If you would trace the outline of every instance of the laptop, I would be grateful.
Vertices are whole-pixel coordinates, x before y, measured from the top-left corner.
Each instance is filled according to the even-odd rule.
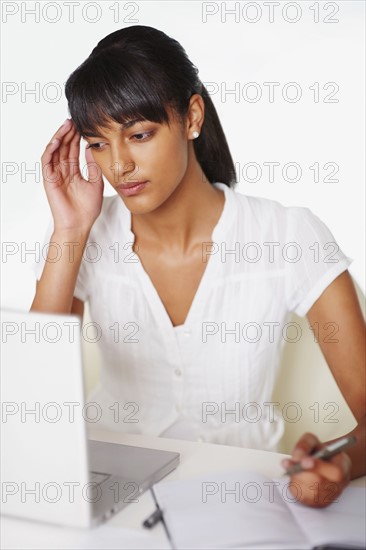
[[[87,438],[87,423],[98,418],[98,404],[85,403],[85,395],[81,339],[81,320],[79,316],[3,310],[1,312],[1,466],[1,514],[79,528],[90,528],[106,520],[128,505],[136,505],[142,493],[177,467],[180,453],[96,441]]]

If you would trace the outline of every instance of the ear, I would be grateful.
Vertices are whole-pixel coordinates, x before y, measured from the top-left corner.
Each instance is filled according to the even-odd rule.
[[[200,135],[202,126],[204,121],[205,107],[204,101],[201,95],[197,94],[193,94],[190,99],[188,111],[187,116],[186,127],[187,139],[193,139],[193,132],[197,131]]]

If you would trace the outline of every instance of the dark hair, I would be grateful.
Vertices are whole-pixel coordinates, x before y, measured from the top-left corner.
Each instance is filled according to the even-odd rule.
[[[108,119],[122,124],[134,119],[169,124],[169,115],[165,107],[172,107],[181,122],[187,114],[190,97],[196,93],[202,96],[205,106],[205,115],[200,136],[193,141],[196,157],[209,183],[222,182],[232,188],[236,182],[235,168],[223,130],[214,105],[205,87],[198,77],[198,70],[189,59],[184,49],[178,42],[161,31],[149,26],[137,25],[121,29],[110,34],[100,41],[88,57],[68,78],[65,89],[70,114],[78,131],[83,135],[90,132],[96,134],[97,128],[108,127]]]

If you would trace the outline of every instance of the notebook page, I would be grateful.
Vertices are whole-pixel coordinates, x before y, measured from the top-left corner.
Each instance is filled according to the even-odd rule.
[[[281,550],[290,549],[307,550],[311,547],[270,479],[250,470],[240,470],[221,473],[211,473],[184,480],[162,481],[154,485],[154,493],[163,512],[165,521],[173,541],[175,548],[194,549],[212,549],[229,548]]]
[[[366,548],[366,493],[364,487],[346,487],[340,496],[337,497],[337,502],[333,502],[323,509],[317,509],[302,505],[298,502],[291,502],[286,499],[286,504],[300,527],[306,532],[306,535],[313,546],[331,542],[354,544]],[[286,482],[280,479],[276,479],[281,485]],[[278,488],[279,492],[283,494],[280,485]],[[332,500],[331,492],[327,497]]]
[[[14,517],[1,516],[1,533],[0,548],[8,550],[17,550],[21,549],[34,550],[98,550],[102,549],[115,550],[127,549],[134,550],[170,550],[170,544],[160,537],[155,538],[148,532],[141,532],[134,529],[122,528],[113,520],[90,529],[83,529],[53,525],[35,521],[19,519]]]

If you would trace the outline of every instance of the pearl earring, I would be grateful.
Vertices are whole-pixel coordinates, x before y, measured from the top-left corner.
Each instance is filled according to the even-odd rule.
[[[198,131],[194,131],[192,135],[195,140],[200,135]]]

